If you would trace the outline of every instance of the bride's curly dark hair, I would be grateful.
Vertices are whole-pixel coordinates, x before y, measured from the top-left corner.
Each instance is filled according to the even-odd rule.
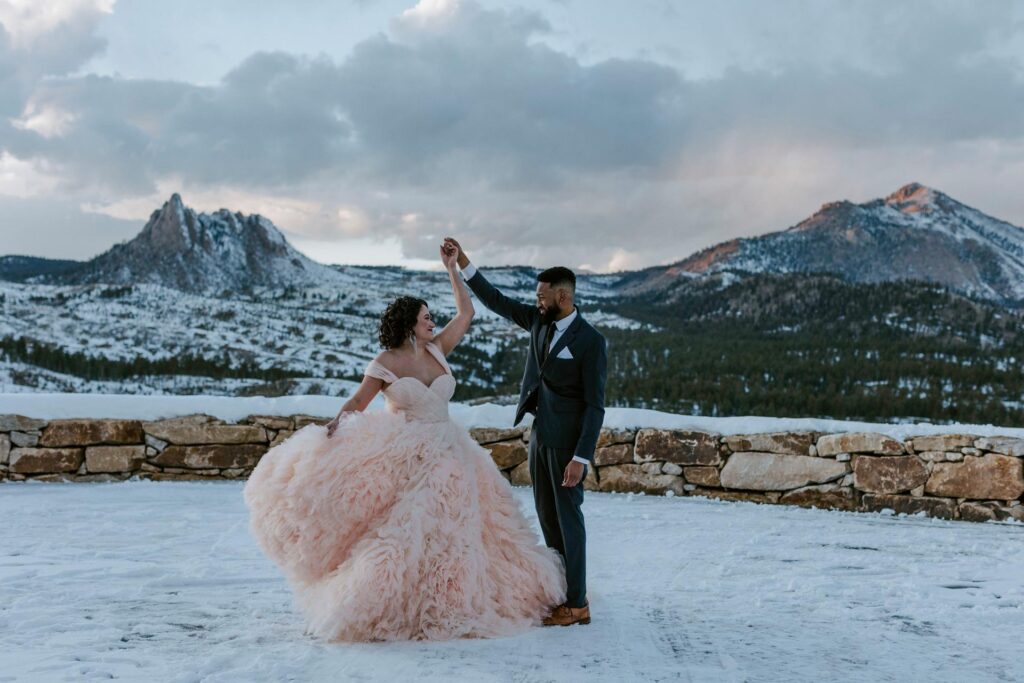
[[[410,335],[417,322],[419,312],[422,306],[427,306],[426,301],[420,298],[409,296],[401,296],[389,304],[381,316],[378,329],[378,335],[381,345],[388,350],[400,347]]]

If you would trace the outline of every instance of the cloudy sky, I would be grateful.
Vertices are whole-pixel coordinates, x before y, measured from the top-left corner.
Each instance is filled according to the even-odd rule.
[[[563,264],[604,272],[667,263],[725,239],[787,228],[834,199],[862,201],[889,194],[908,181],[923,182],[997,217],[1024,225],[1024,1],[756,0],[294,0],[277,3],[240,0],[0,0],[0,252],[84,259],[134,235],[173,191],[198,210],[229,209],[269,216],[305,254],[323,262],[433,264],[440,236],[454,234],[479,264]]]

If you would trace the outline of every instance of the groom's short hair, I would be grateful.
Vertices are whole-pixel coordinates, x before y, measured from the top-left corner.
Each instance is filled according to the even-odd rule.
[[[549,268],[537,275],[537,281],[547,283],[553,288],[557,288],[562,287],[567,288],[574,294],[576,286],[576,277],[572,270],[561,266]]]

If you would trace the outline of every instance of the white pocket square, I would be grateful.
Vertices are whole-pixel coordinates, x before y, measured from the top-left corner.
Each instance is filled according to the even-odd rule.
[[[573,359],[573,357],[568,348],[569,347],[563,347],[558,353],[555,357],[562,359]]]

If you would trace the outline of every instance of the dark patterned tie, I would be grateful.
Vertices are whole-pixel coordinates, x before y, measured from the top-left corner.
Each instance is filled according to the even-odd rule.
[[[542,365],[546,359],[556,327],[554,323],[550,323],[548,327],[542,349],[541,358]]]

